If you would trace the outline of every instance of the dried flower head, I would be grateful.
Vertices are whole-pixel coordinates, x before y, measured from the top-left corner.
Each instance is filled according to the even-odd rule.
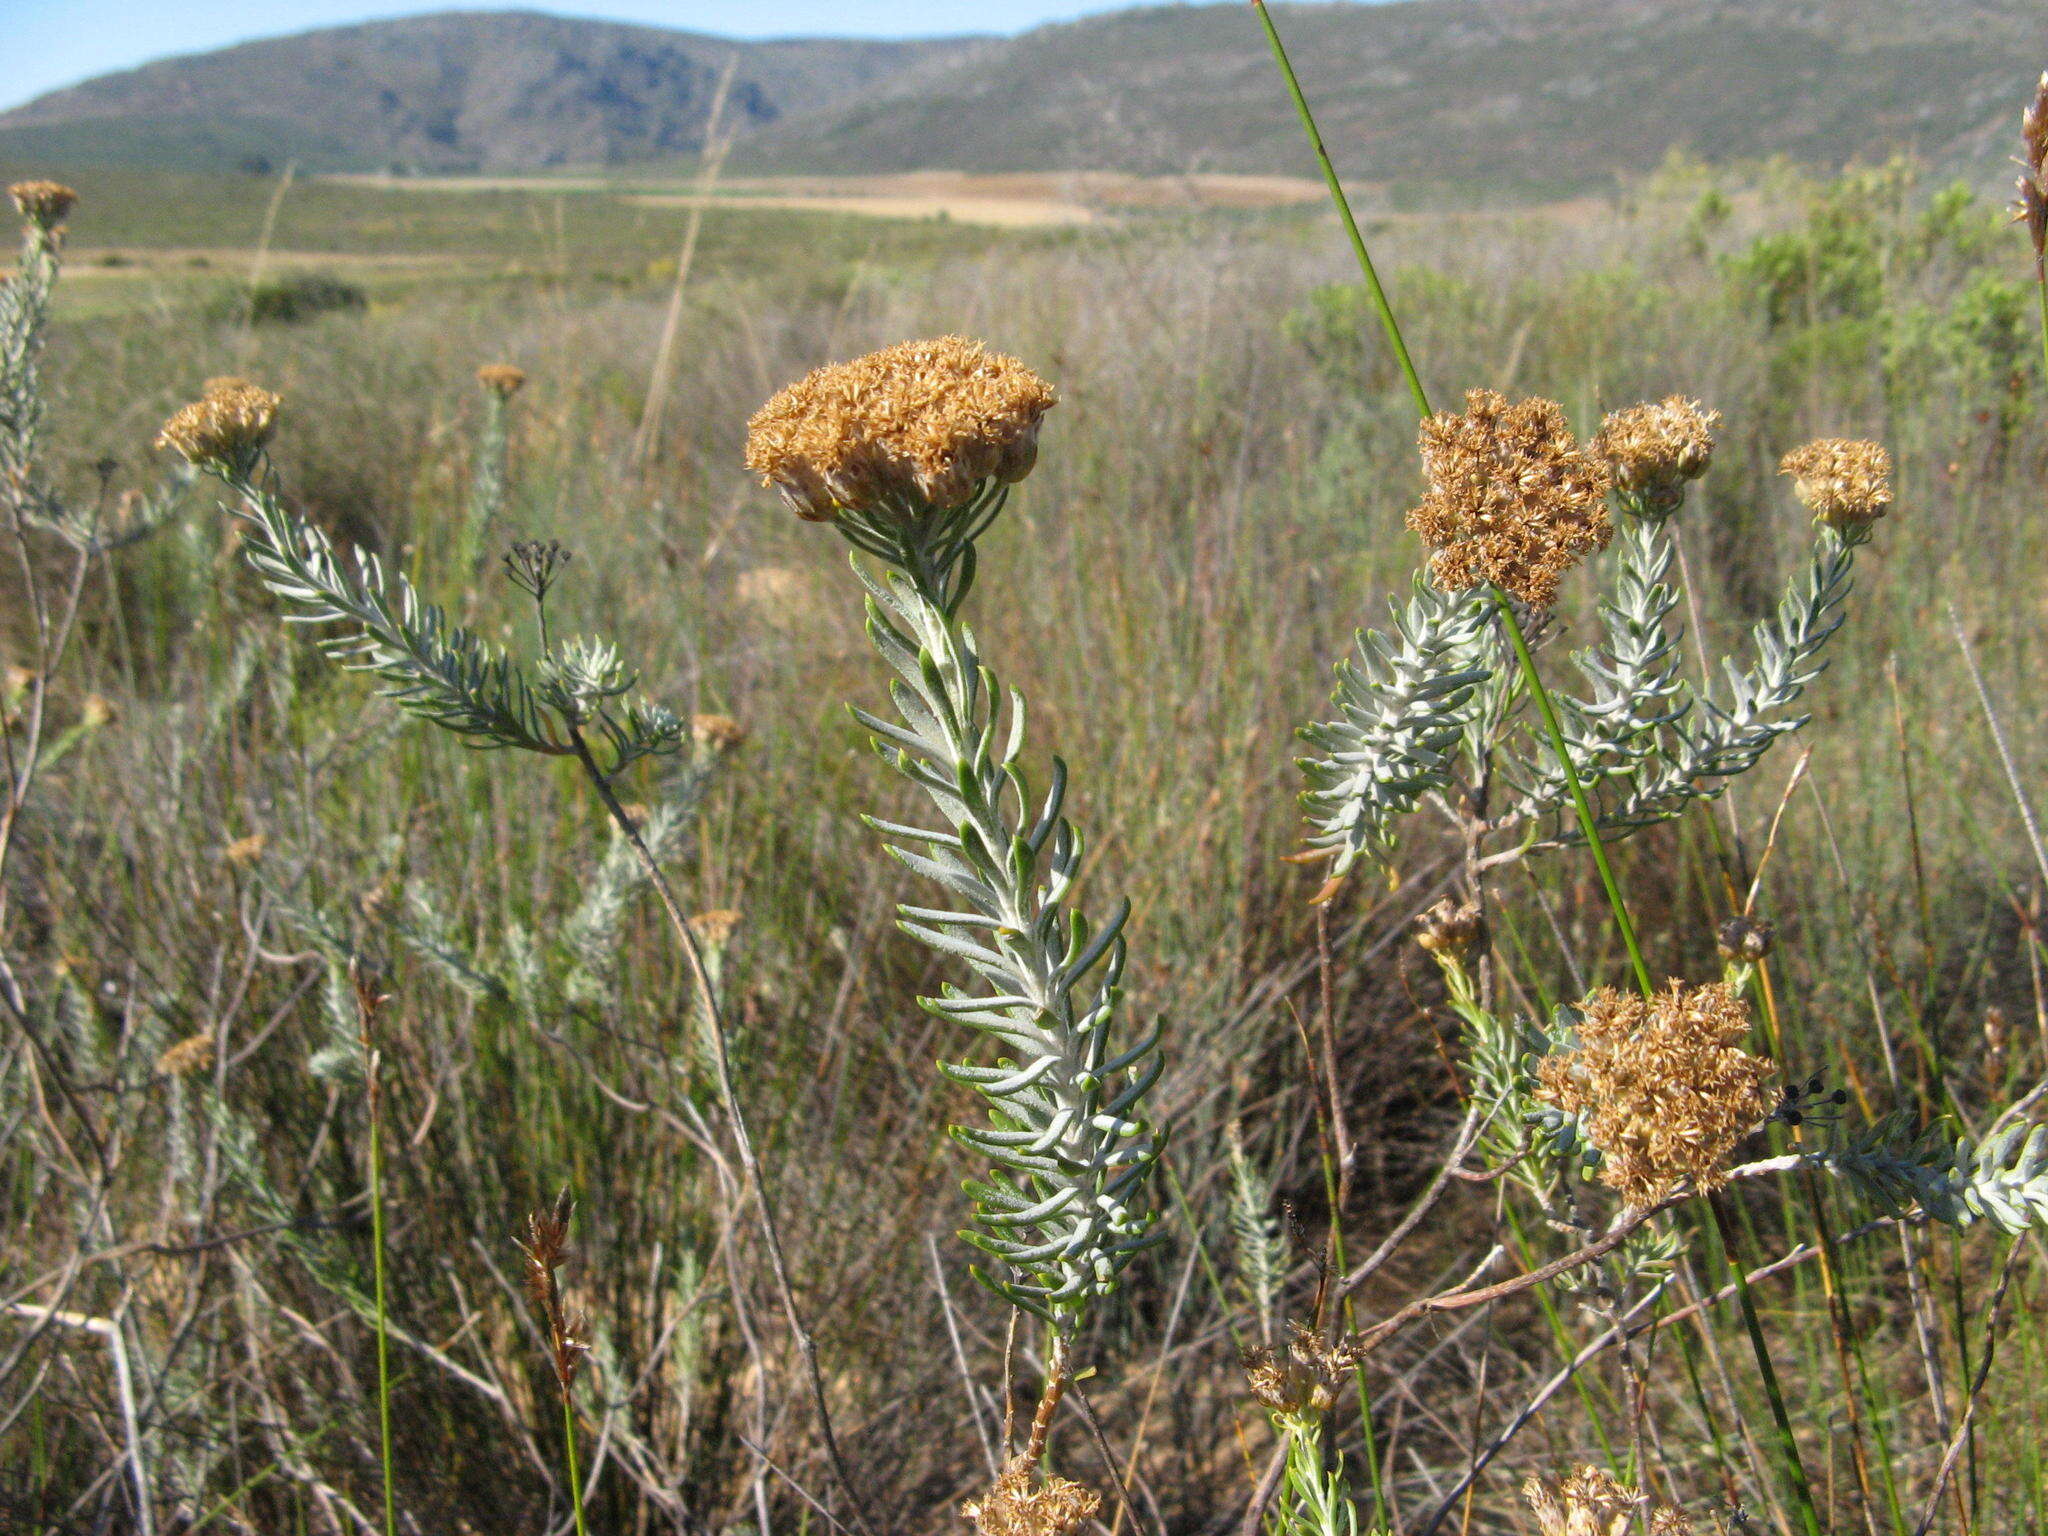
[[[76,204],[79,196],[72,188],[51,180],[34,179],[9,185],[8,191],[19,213],[38,229],[47,234],[54,230]]]
[[[841,510],[862,511],[902,501],[940,509],[960,508],[990,477],[1008,483],[1021,480],[1034,465],[1040,420],[1058,399],[1052,387],[1014,358],[987,351],[983,344],[954,335],[897,344],[845,363],[821,367],[775,395],[751,418],[744,462],[806,519],[831,522]]]
[[[1022,1457],[1013,1460],[984,1495],[963,1505],[962,1512],[981,1536],[1072,1536],[1099,1512],[1102,1502],[1100,1494],[1074,1481],[1051,1475],[1034,1487],[1031,1471]]]
[[[1676,394],[1658,402],[1638,404],[1606,415],[1590,447],[1608,465],[1616,488],[1649,516],[1664,517],[1675,511],[1682,502],[1685,483],[1702,475],[1710,463],[1721,414]]]
[[[1815,440],[1786,454],[1780,462],[1780,473],[1794,477],[1796,495],[1820,520],[1843,532],[1862,529],[1884,516],[1892,501],[1890,456],[1879,443],[1835,438]]]
[[[1429,488],[1422,503],[1408,514],[1408,524],[1435,552],[1430,566],[1437,584],[1454,590],[1489,581],[1538,609],[1551,604],[1562,576],[1586,556],[1606,546],[1613,532],[1605,500],[1610,481],[1607,466],[1576,443],[1556,402],[1534,397],[1512,405],[1495,390],[1469,390],[1464,414],[1439,413],[1421,424],[1420,445]]]
[[[713,909],[693,915],[688,921],[692,936],[707,949],[722,950],[727,946],[743,920],[743,913],[734,909]]]
[[[1746,1006],[1725,982],[1690,988],[1675,979],[1654,999],[1602,988],[1580,1006],[1576,1048],[1546,1057],[1539,1065],[1536,1097],[1567,1113],[1589,1113],[1588,1137],[1603,1155],[1600,1177],[1635,1208],[1651,1206],[1686,1185],[1705,1190],[1722,1182],[1724,1160],[1734,1145],[1767,1117],[1773,1105],[1763,1086],[1775,1066],[1739,1048],[1752,1023]]]
[[[1626,1536],[1635,1510],[1646,1501],[1644,1496],[1606,1471],[1587,1464],[1567,1476],[1554,1488],[1534,1475],[1523,1482],[1523,1497],[1537,1520],[1540,1536]],[[1652,1509],[1650,1526],[1653,1536],[1691,1536],[1692,1525],[1677,1507],[1659,1503]]]
[[[691,720],[691,733],[693,741],[700,751],[715,755],[726,753],[742,746],[747,738],[747,730],[742,723],[730,716],[712,713],[694,714]]]
[[[524,1239],[515,1239],[524,1257],[524,1275],[529,1298],[542,1325],[550,1350],[550,1362],[562,1401],[568,1403],[575,1376],[590,1346],[583,1336],[582,1320],[565,1303],[556,1275],[566,1258],[568,1229],[575,1205],[564,1189],[550,1210],[533,1212],[528,1217]]]
[[[487,392],[501,398],[508,398],[519,390],[526,381],[527,375],[522,369],[510,364],[496,363],[484,365],[478,368],[475,376],[480,386]]]
[[[1248,1347],[1240,1353],[1252,1397],[1268,1410],[1292,1416],[1327,1413],[1334,1407],[1345,1379],[1354,1371],[1362,1354],[1355,1340],[1344,1339],[1332,1344],[1298,1322],[1289,1323],[1289,1342],[1284,1352],[1266,1346]]]
[[[200,400],[180,408],[167,419],[155,440],[157,447],[172,449],[196,466],[246,473],[255,455],[273,435],[281,397],[240,378],[224,377],[208,380]]]
[[[1766,919],[1738,913],[1722,922],[1717,931],[1717,947],[1722,958],[1732,963],[1753,964],[1769,956],[1775,937],[1775,925]]]
[[[160,1054],[155,1065],[157,1075],[176,1078],[207,1071],[215,1060],[215,1037],[210,1031],[182,1039],[169,1046]]]
[[[2022,118],[2022,155],[2016,159],[2023,171],[2017,182],[2018,194],[2013,206],[2014,221],[2025,225],[2037,260],[2037,268],[2048,269],[2048,72],[2044,72]]]
[[[1486,927],[1482,912],[1476,904],[1458,901],[1447,895],[1417,918],[1415,937],[1417,945],[1427,952],[1451,960],[1458,959],[1474,945],[1485,943]]]

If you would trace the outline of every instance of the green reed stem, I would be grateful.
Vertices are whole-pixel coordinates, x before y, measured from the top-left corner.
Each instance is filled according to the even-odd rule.
[[[1263,0],[1251,0],[1308,138],[1367,285],[1369,295],[1420,417],[1427,419],[1433,411],[1338,176],[1273,19]]]
[[[565,1450],[576,1536],[587,1536],[574,1411],[570,1393],[565,1390],[562,1394],[565,1436]]]
[[[1570,756],[1553,701],[1539,673],[1525,635],[1506,593],[1493,589],[1502,620],[1568,786],[1581,831],[1587,841],[1643,996],[1652,996],[1655,990],[1626,903],[1615,875],[1588,798]]]
[[[1712,1214],[1725,1264],[1734,1278],[1740,1310],[1776,1428],[1785,1473],[1798,1506],[1800,1522],[1806,1536],[1823,1536],[1823,1529],[1775,1369],[1746,1274],[1737,1255],[1735,1240],[1719,1196],[1709,1196],[1705,1202]]]
[[[1340,180],[1265,0],[1251,0],[1312,148],[1364,278],[1373,305],[1419,414],[1424,421],[1434,413]],[[1508,601],[1496,590],[1497,600],[1532,695],[1537,702],[1572,795],[1580,825],[1590,847],[1640,987],[1646,997],[1655,991],[1637,937],[1584,791],[1568,753],[1550,696],[1536,669],[1524,635]]]
[[[2048,264],[2037,262],[2037,297],[2044,366],[2044,390],[2048,390]]]
[[[376,1000],[358,981],[358,1005],[367,1078],[366,1093],[368,1128],[368,1179],[372,1221],[373,1277],[383,1531],[384,1536],[396,1536],[388,1325],[385,1213],[382,1193],[381,1102],[378,1056],[372,1035]]]

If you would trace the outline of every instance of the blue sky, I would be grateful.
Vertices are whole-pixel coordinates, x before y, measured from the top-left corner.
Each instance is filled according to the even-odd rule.
[[[595,3],[500,5],[485,0],[268,0],[0,0],[7,40],[6,65],[0,72],[0,108],[18,104],[51,89],[171,54],[202,52],[252,38],[388,16],[452,9],[537,9],[749,37],[804,35],[910,36],[970,32],[1016,32],[1037,24],[1116,8],[1130,0],[981,0],[970,6],[951,0],[599,0]]]

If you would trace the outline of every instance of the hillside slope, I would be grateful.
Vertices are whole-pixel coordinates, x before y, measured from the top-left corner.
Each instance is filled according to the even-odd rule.
[[[0,114],[0,160],[20,165],[102,162],[207,170],[295,157],[303,168],[514,172],[677,159],[697,151],[718,69],[739,52],[732,108],[742,136],[734,168],[763,172],[882,173],[937,168],[967,171],[1306,172],[1312,168],[1250,7],[1230,3],[1135,8],[1009,37],[890,43],[808,39],[740,44],[696,34],[524,13],[448,13],[277,38],[107,76]],[[2048,17],[2040,0],[1397,0],[1397,4],[1287,4],[1274,7],[1340,164],[1349,177],[1446,194],[1558,195],[1597,189],[1653,167],[1674,147],[1720,161],[1782,155],[1824,167],[1905,151],[1985,177],[2003,161],[2021,102],[2048,56]]]
[[[1675,146],[1721,161],[1781,154],[1827,166],[1908,150],[1933,159],[1998,164],[2034,77],[2048,60],[2048,15],[2035,0],[1407,0],[1392,5],[1278,5],[1273,8],[1339,164],[1361,179],[1540,192],[1581,191],[1654,166]],[[1234,3],[1127,10],[994,42],[908,70],[875,91],[773,126],[748,147],[751,162],[793,170],[893,170],[940,164],[970,170],[1112,167],[1143,172],[1309,170],[1299,129],[1250,8]]]
[[[308,169],[408,168],[505,172],[678,157],[698,150],[717,77],[730,54],[740,55],[728,110],[743,133],[871,89],[900,69],[960,52],[959,41],[886,42],[816,39],[742,43],[687,32],[527,13],[450,12],[266,39],[207,54],[169,59],[81,84],[0,114],[0,137],[14,159],[42,152],[54,160],[160,161],[194,166],[296,157]]]

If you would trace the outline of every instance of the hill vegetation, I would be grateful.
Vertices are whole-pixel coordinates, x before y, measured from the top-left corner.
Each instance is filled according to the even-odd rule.
[[[681,160],[697,153],[719,69],[738,51],[732,102],[741,141],[734,165],[762,172],[899,172],[919,169],[1300,172],[1305,160],[1288,102],[1271,89],[1264,43],[1240,4],[1138,7],[1005,39],[727,41],[698,34],[532,14],[448,13],[277,38],[108,76],[0,113],[0,159],[47,165],[122,163],[209,170],[297,159],[302,168],[512,172]],[[1682,149],[1723,163],[1781,155],[1828,170],[1902,151],[1988,176],[2038,61],[2039,8],[2014,0],[1519,0],[1277,6],[1340,162],[1357,178],[1443,194],[1567,195],[1610,187]]]
[[[726,119],[744,133],[866,90],[906,66],[958,53],[960,41],[893,42],[816,39],[740,42],[695,33],[530,13],[447,12],[267,39],[196,56],[168,59],[58,91],[0,116],[11,156],[53,163],[143,163],[205,170],[292,158],[312,170],[401,168],[446,171],[523,171],[687,156],[698,152],[720,73],[737,54]]]

